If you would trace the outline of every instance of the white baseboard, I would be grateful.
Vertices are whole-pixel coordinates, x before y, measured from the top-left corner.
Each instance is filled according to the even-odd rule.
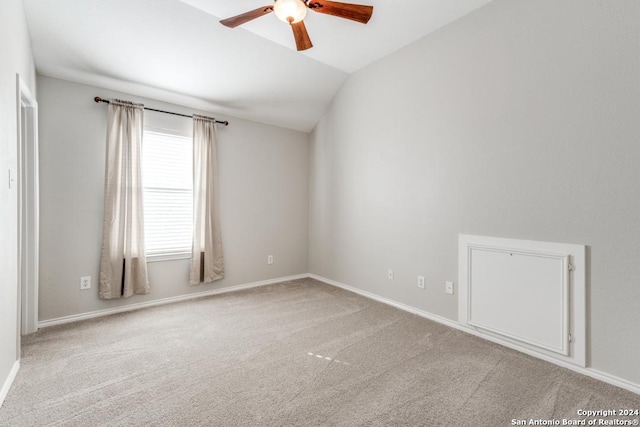
[[[441,316],[436,315],[384,297],[382,297],[376,294],[366,291],[329,279],[314,274],[310,274],[307,276],[330,285],[335,286],[377,301],[400,309],[440,323],[457,329],[461,329],[459,324],[456,322]]]
[[[640,395],[640,385],[604,372],[588,367],[582,367],[550,357],[548,357],[537,352],[529,351],[519,346],[512,345],[496,338],[461,324],[457,322],[393,300],[329,279],[313,274],[309,274],[308,277],[330,285],[338,287],[365,297],[400,309],[470,334],[524,353],[529,355],[563,367],[590,377],[627,390]]]
[[[6,397],[7,396],[20,367],[20,360],[17,360],[14,364],[0,391],[0,408],[2,405]]]
[[[199,298],[231,292],[239,291],[268,285],[288,281],[307,278],[308,274],[297,275],[277,278],[240,285],[232,286],[213,290],[159,299],[146,302],[131,304],[124,306],[108,309],[100,310],[46,320],[38,322],[38,327],[41,328],[68,323],[100,317],[134,310]]]

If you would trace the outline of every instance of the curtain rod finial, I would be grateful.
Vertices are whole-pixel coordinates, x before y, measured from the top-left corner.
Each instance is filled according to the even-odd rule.
[[[102,98],[98,96],[97,95],[94,99],[95,102],[98,103],[102,102]]]

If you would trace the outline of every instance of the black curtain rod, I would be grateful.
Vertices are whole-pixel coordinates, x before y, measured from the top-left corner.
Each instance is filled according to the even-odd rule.
[[[173,115],[184,117],[191,118],[192,116],[184,114],[172,112],[156,109],[145,107],[143,108],[146,110],[163,113]],[[98,96],[96,96],[93,100],[97,103],[110,103],[109,99],[104,99]],[[227,121],[223,121],[215,120],[216,123],[223,124],[228,127],[229,122]]]

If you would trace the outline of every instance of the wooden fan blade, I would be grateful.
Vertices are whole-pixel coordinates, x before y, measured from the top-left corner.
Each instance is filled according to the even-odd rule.
[[[373,6],[337,2],[326,0],[311,0],[308,5],[310,9],[316,12],[335,16],[351,20],[365,24],[370,20],[373,12]]]
[[[273,12],[273,6],[265,6],[236,16],[225,19],[219,22],[227,27],[234,28],[252,20]]]
[[[298,52],[313,47],[313,46],[305,26],[304,21],[299,22],[291,25],[293,32]]]

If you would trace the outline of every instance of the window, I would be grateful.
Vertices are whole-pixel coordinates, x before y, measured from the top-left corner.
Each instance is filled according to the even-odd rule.
[[[190,137],[149,131],[145,129],[143,142],[142,165],[144,196],[144,220],[146,253],[148,257],[161,256],[190,256],[192,244],[192,230],[193,182],[192,167],[193,145]]]

